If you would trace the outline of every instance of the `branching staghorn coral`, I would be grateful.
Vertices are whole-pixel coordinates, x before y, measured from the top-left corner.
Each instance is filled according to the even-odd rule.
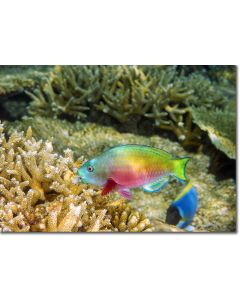
[[[194,106],[199,107],[203,106],[211,109],[212,108],[223,108],[227,102],[228,100],[225,96],[221,91],[218,85],[214,84],[211,80],[200,74],[196,72],[185,78],[183,84],[187,87],[185,88],[190,89],[193,91],[190,97],[185,100],[187,100],[186,102],[187,106]]]
[[[143,67],[136,67],[118,66],[109,68],[105,70],[105,76],[109,75],[109,79],[103,79],[103,82],[109,82],[110,84],[104,86],[103,99],[100,103],[95,105],[98,109],[116,119],[120,122],[124,123],[130,120],[132,116],[138,116],[139,120],[143,117],[153,119],[155,126],[161,129],[173,132],[179,139],[188,145],[199,145],[199,139],[200,131],[198,127],[192,128],[191,110],[187,104],[188,99],[191,99],[194,90],[186,87],[182,78],[179,78],[175,66]]]
[[[103,101],[96,105],[97,108],[116,119],[121,123],[125,123],[131,116],[138,115],[139,119],[145,117],[152,119],[156,127],[173,132],[184,145],[193,146],[200,144],[201,130],[192,123],[191,106],[223,107],[226,102],[226,98],[210,81],[201,74],[196,72],[187,77],[180,74],[177,70],[177,66],[141,66],[135,67],[128,66],[109,67],[109,80],[103,80],[111,83],[108,87],[105,85],[106,92],[103,92],[104,103]]]
[[[50,66],[0,66],[0,96],[4,96],[10,94],[16,94],[35,87],[40,80],[45,77],[52,67]]]
[[[150,87],[149,95],[151,95],[153,104],[150,112],[144,114],[144,116],[154,120],[155,126],[161,129],[173,132],[181,142],[186,145],[199,145],[200,132],[197,128],[193,128],[190,108],[186,102],[193,98],[194,90],[186,87],[181,77],[179,78],[175,67],[170,67],[166,70],[155,67],[154,72],[155,79]],[[150,69],[150,75],[152,76],[152,72]]]
[[[152,231],[153,228],[148,219],[141,213],[136,211],[128,204],[124,203],[123,199],[113,199],[109,197],[102,197],[99,191],[94,190],[81,184],[77,185],[73,184],[72,180],[75,176],[74,169],[80,165],[82,161],[80,160],[75,163],[73,159],[73,153],[70,149],[65,150],[63,156],[53,153],[52,143],[49,141],[36,141],[32,136],[31,127],[27,131],[26,136],[15,132],[7,139],[3,131],[3,127],[0,123],[0,231],[9,232],[74,232],[83,231],[87,232],[112,231],[131,231],[135,232],[146,231]]]
[[[98,68],[87,66],[56,66],[47,81],[42,83],[39,88],[37,88],[32,92],[26,92],[33,100],[28,109],[31,115],[40,115],[54,117],[66,116],[68,115],[76,117],[78,119],[82,119],[86,118],[86,113],[89,109],[88,103],[98,98],[99,96],[99,82],[95,79],[99,72]]]
[[[200,146],[202,132],[192,121],[191,106],[199,107],[204,106],[212,109],[224,107],[229,99],[234,97],[234,90],[228,84],[224,86],[204,75],[208,71],[200,72],[199,66],[190,66],[186,76],[184,66],[60,66],[56,66],[48,81],[42,84],[33,92],[26,92],[33,100],[29,107],[29,113],[34,116],[63,117],[73,117],[77,119],[85,119],[89,116],[93,117],[93,121],[98,121],[99,115],[98,110],[116,120],[122,124],[130,124],[129,128],[135,129],[140,122],[146,118],[151,120],[154,125],[162,131],[171,131],[184,146]]]
[[[142,70],[136,67],[132,66],[106,66],[101,68],[102,80],[102,86],[101,86],[103,98],[99,103],[95,104],[95,107],[99,110],[107,114],[116,119],[121,123],[128,121],[130,116],[143,116],[145,112],[147,112],[152,104],[151,100],[148,93],[149,86],[152,82],[148,81]]]

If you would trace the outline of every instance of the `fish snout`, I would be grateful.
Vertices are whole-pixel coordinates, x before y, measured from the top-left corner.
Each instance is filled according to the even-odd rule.
[[[77,176],[73,178],[72,181],[73,184],[79,184],[77,183],[82,182],[82,177],[81,176]]]

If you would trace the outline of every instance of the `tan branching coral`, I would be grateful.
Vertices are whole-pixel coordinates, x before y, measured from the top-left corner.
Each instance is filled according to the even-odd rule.
[[[74,232],[83,231],[87,232],[110,231],[148,231],[152,230],[152,226],[149,221],[143,214],[134,210],[129,204],[123,203],[123,200],[117,200],[110,197],[102,197],[99,191],[94,190],[81,184],[75,185],[72,181],[75,175],[74,169],[81,164],[82,160],[80,159],[75,163],[73,159],[73,152],[70,150],[65,150],[63,156],[54,153],[51,141],[36,141],[32,136],[31,128],[28,129],[26,135],[15,132],[7,139],[4,133],[2,124],[0,124],[0,231],[25,232],[33,231],[44,232]]]
[[[101,85],[103,98],[101,102],[94,105],[99,110],[107,114],[116,119],[121,123],[128,121],[130,116],[141,116],[148,111],[152,104],[152,102],[149,96],[148,90],[151,83],[152,82],[148,81],[143,71],[135,66],[110,66],[100,68],[103,79]]]
[[[152,231],[150,224],[150,221],[144,217],[144,215],[137,211],[133,211],[130,206],[125,203],[122,203],[122,204],[118,206],[118,210],[114,209],[114,206],[110,207],[109,211],[110,211],[113,218],[112,220],[114,227],[118,228],[118,230],[123,232],[127,231],[131,232]]]
[[[199,147],[201,143],[202,131],[193,123],[192,118],[191,108],[204,106],[212,109],[224,107],[230,98],[235,99],[234,86],[228,82],[224,84],[219,84],[203,74],[197,66],[188,67],[180,66],[56,66],[46,82],[41,83],[33,92],[25,92],[34,100],[29,104],[28,113],[33,116],[56,117],[73,119],[101,121],[107,120],[122,124],[135,132],[143,120],[164,132],[169,131],[185,146]],[[104,114],[110,116],[105,120]]]
[[[82,119],[86,118],[86,113],[89,109],[88,102],[91,102],[91,98],[97,99],[98,97],[97,90],[98,92],[98,81],[95,80],[95,74],[99,70],[88,66],[56,66],[50,75],[47,81],[41,83],[40,88],[35,89],[33,92],[26,91],[27,95],[34,100],[29,107],[29,113],[32,115],[40,115],[57,117],[70,115],[75,117],[78,119]]]
[[[36,86],[39,81],[43,78],[47,76],[48,72],[51,70],[52,66],[1,66],[0,71],[0,96],[11,94],[15,94],[23,92],[24,90],[28,90]]]

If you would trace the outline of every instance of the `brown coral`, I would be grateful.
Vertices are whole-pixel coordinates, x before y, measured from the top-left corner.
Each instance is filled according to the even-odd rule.
[[[11,94],[17,94],[23,92],[24,90],[28,90],[33,88],[37,85],[39,81],[48,76],[48,72],[52,69],[52,66],[16,66],[10,65],[12,66],[1,66],[0,71],[0,96]]]
[[[50,74],[48,80],[41,83],[39,88],[36,89],[32,92],[26,90],[26,94],[34,100],[29,107],[29,113],[34,116],[39,115],[58,117],[66,116],[68,115],[76,117],[78,119],[86,119],[86,112],[90,109],[87,102],[91,102],[91,97],[98,98],[98,84],[95,79],[95,69],[90,67],[81,66],[80,68],[77,66],[56,66]],[[91,81],[87,79],[92,78]]]
[[[101,197],[98,191],[92,189],[82,185],[76,185],[71,182],[75,175],[73,170],[81,164],[81,159],[74,163],[72,150],[65,150],[63,156],[54,153],[51,141],[36,141],[32,136],[31,128],[28,129],[26,135],[15,132],[7,139],[4,133],[2,124],[0,124],[0,231],[21,232],[35,231],[44,232],[74,232],[83,231],[87,232],[110,231],[151,231],[152,227],[148,219],[141,213],[134,210],[129,204],[123,203],[123,200],[116,200],[109,197]]]

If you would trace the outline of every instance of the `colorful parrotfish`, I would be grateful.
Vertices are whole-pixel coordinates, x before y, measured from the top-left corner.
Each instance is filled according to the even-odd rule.
[[[171,176],[176,177],[180,182],[185,182],[186,178],[185,171],[189,158],[175,158],[167,152],[156,148],[140,145],[122,145],[111,148],[98,156],[84,163],[77,171],[78,178],[83,183],[88,183],[103,187],[102,195],[105,195],[114,190],[117,190],[124,198],[131,199],[130,188],[143,187],[144,190],[148,192],[157,192],[167,184]]]
[[[192,221],[196,212],[198,203],[198,195],[195,187],[190,183],[188,183],[188,184],[176,198],[167,211],[166,222],[166,223],[170,224],[175,225],[180,228],[184,228],[190,231],[193,229],[189,225]]]

